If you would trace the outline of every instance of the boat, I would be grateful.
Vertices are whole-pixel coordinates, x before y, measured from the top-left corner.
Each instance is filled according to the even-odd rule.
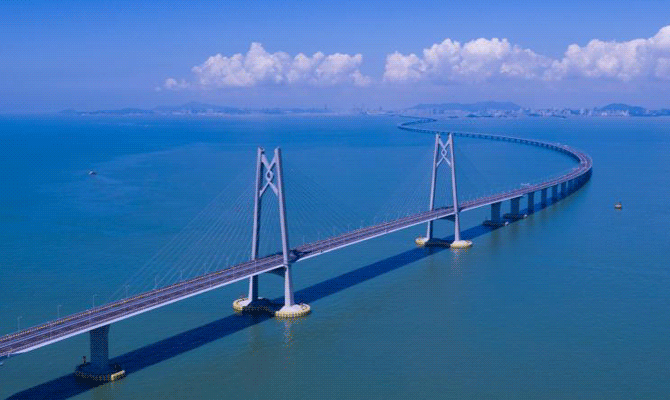
[[[89,170],[88,175],[95,176],[93,175],[97,175],[97,172],[94,170]]]
[[[620,210],[622,209],[622,205],[621,202],[617,202],[614,206],[615,209]]]

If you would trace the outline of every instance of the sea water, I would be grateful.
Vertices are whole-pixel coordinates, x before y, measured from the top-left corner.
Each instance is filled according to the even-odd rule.
[[[88,355],[88,335],[80,335],[5,361],[0,367],[0,398],[79,398],[112,399],[163,398],[544,398],[667,398],[670,369],[670,276],[668,269],[670,210],[670,120],[659,118],[448,119],[430,125],[444,129],[509,135],[565,143],[592,156],[595,170],[589,183],[567,198],[494,232],[479,227],[490,211],[484,208],[462,214],[463,235],[475,243],[466,251],[415,248],[414,237],[425,233],[425,226],[411,228],[298,263],[293,269],[296,300],[311,304],[312,314],[295,322],[234,314],[231,302],[247,290],[243,281],[112,325],[109,355],[129,372],[124,380],[96,387],[75,382],[71,374],[83,355]],[[253,182],[256,146],[263,146],[270,157],[275,146],[282,147],[285,163],[290,241],[294,245],[426,208],[434,136],[397,130],[401,118],[357,116],[200,118],[98,117],[4,117],[0,121],[0,335],[101,304],[123,291],[124,285],[217,199],[241,204],[240,228],[229,236],[238,258],[226,263],[242,262],[250,248],[250,203],[240,193]],[[456,137],[459,198],[466,199],[516,187],[570,170],[575,163],[563,155],[527,146]],[[283,281],[272,274],[260,278],[261,296],[282,299]],[[453,223],[438,220],[435,233],[442,238],[453,235]],[[278,229],[267,228],[265,253],[272,252]],[[150,282],[132,281],[131,294],[153,288]],[[448,180],[439,181],[441,203],[449,203]],[[612,206],[620,200],[624,208],[618,211]]]

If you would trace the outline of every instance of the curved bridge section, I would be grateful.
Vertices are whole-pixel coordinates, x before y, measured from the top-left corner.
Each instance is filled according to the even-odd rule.
[[[519,213],[519,199],[527,196],[529,210],[533,209],[535,192],[541,192],[543,204],[547,204],[547,191],[551,189],[554,202],[579,188],[591,177],[592,161],[588,155],[566,145],[513,137],[474,133],[451,133],[456,136],[511,142],[541,147],[567,154],[577,162],[576,166],[564,175],[536,184],[461,203],[456,211],[453,206],[437,208],[383,223],[359,229],[326,239],[287,249],[286,254],[279,254],[244,262],[226,269],[202,275],[198,277],[93,308],[14,333],[0,337],[0,358],[27,352],[81,333],[91,332],[91,357],[102,365],[107,360],[107,331],[110,324],[244,279],[248,279],[267,272],[286,271],[286,281],[290,281],[289,268],[294,263],[386,234],[440,219],[453,219],[460,212],[491,205],[492,216],[491,223],[496,224],[502,221],[499,214],[501,202],[511,200],[511,212],[503,217],[514,219]],[[422,119],[399,124],[400,129],[420,133],[443,134],[448,132],[420,127],[424,123],[436,121],[432,119]]]
[[[589,180],[592,172],[592,160],[586,153],[562,144],[507,136],[478,133],[458,132],[450,132],[455,136],[510,142],[534,146],[544,148],[568,155],[578,163],[572,170],[561,176],[536,184],[464,202],[459,205],[459,210],[464,211],[500,202],[517,198],[533,193],[551,188],[558,190],[558,186],[562,185],[571,186],[564,189],[561,193],[566,194],[576,190]],[[418,126],[429,123],[438,121],[429,117],[398,124],[399,129],[420,133],[435,134],[441,134],[450,133],[447,131],[423,128]]]

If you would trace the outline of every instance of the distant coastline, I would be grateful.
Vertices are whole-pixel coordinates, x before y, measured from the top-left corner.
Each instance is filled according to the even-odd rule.
[[[151,109],[128,108],[108,110],[80,111],[71,109],[61,111],[60,114],[68,115],[91,116],[148,116],[152,115],[161,116],[227,116],[231,115],[235,116],[252,115],[287,115],[310,114],[332,114],[334,112],[326,107],[322,108],[242,108],[223,106],[193,102],[178,106],[161,106]]]
[[[371,109],[363,107],[355,107],[346,111],[335,111],[326,107],[320,108],[242,108],[216,105],[193,102],[178,106],[162,106],[151,109],[129,108],[91,111],[63,110],[58,114],[77,116],[242,116],[265,115],[359,115],[382,116],[405,115],[428,116],[436,116],[446,118],[508,118],[531,117],[554,117],[558,118],[581,117],[653,117],[670,116],[670,109],[651,110],[641,107],[618,103],[614,103],[601,107],[575,109],[567,108],[526,108],[511,102],[492,102],[460,103],[420,104],[408,108],[393,110],[385,110],[381,108]]]

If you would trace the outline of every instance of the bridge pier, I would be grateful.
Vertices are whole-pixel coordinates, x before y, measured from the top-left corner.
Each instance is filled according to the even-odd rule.
[[[90,331],[90,362],[86,362],[84,357],[84,363],[78,366],[75,371],[75,375],[77,378],[102,382],[114,381],[123,378],[126,372],[117,365],[110,365],[109,360],[109,331],[110,325],[106,325]]]
[[[108,368],[109,360],[109,325],[107,325],[90,331],[90,355],[91,359],[90,363],[92,368],[98,370],[104,370]]]
[[[491,204],[491,219],[483,221],[483,225],[493,227],[498,227],[503,226],[508,224],[509,222],[501,218],[501,202],[498,202]]]
[[[541,204],[543,207],[547,205],[547,188],[543,188],[545,189],[541,189]]]
[[[248,299],[253,302],[254,301],[259,300],[258,293],[258,282],[259,276],[257,275],[253,275],[255,276],[250,277],[249,284],[249,295]]]
[[[284,304],[282,308],[274,313],[277,318],[291,318],[303,316],[309,314],[311,310],[310,306],[306,304],[296,304],[294,299],[293,285],[291,271],[291,265],[289,264],[284,267]]]
[[[552,185],[552,201],[555,202],[558,200],[558,185],[554,185],[553,187]]]
[[[567,196],[568,194],[567,186],[567,182],[563,182],[562,184],[561,182],[561,196],[562,198]]]
[[[535,203],[535,197],[534,199],[535,193],[533,192],[531,192],[527,194],[528,198],[527,196],[528,201],[527,206],[528,213],[532,213],[534,211]]]
[[[521,197],[519,197],[511,199],[510,204],[510,213],[504,215],[504,218],[514,220],[522,219],[526,217],[528,215],[524,214],[520,214],[520,201]]]

